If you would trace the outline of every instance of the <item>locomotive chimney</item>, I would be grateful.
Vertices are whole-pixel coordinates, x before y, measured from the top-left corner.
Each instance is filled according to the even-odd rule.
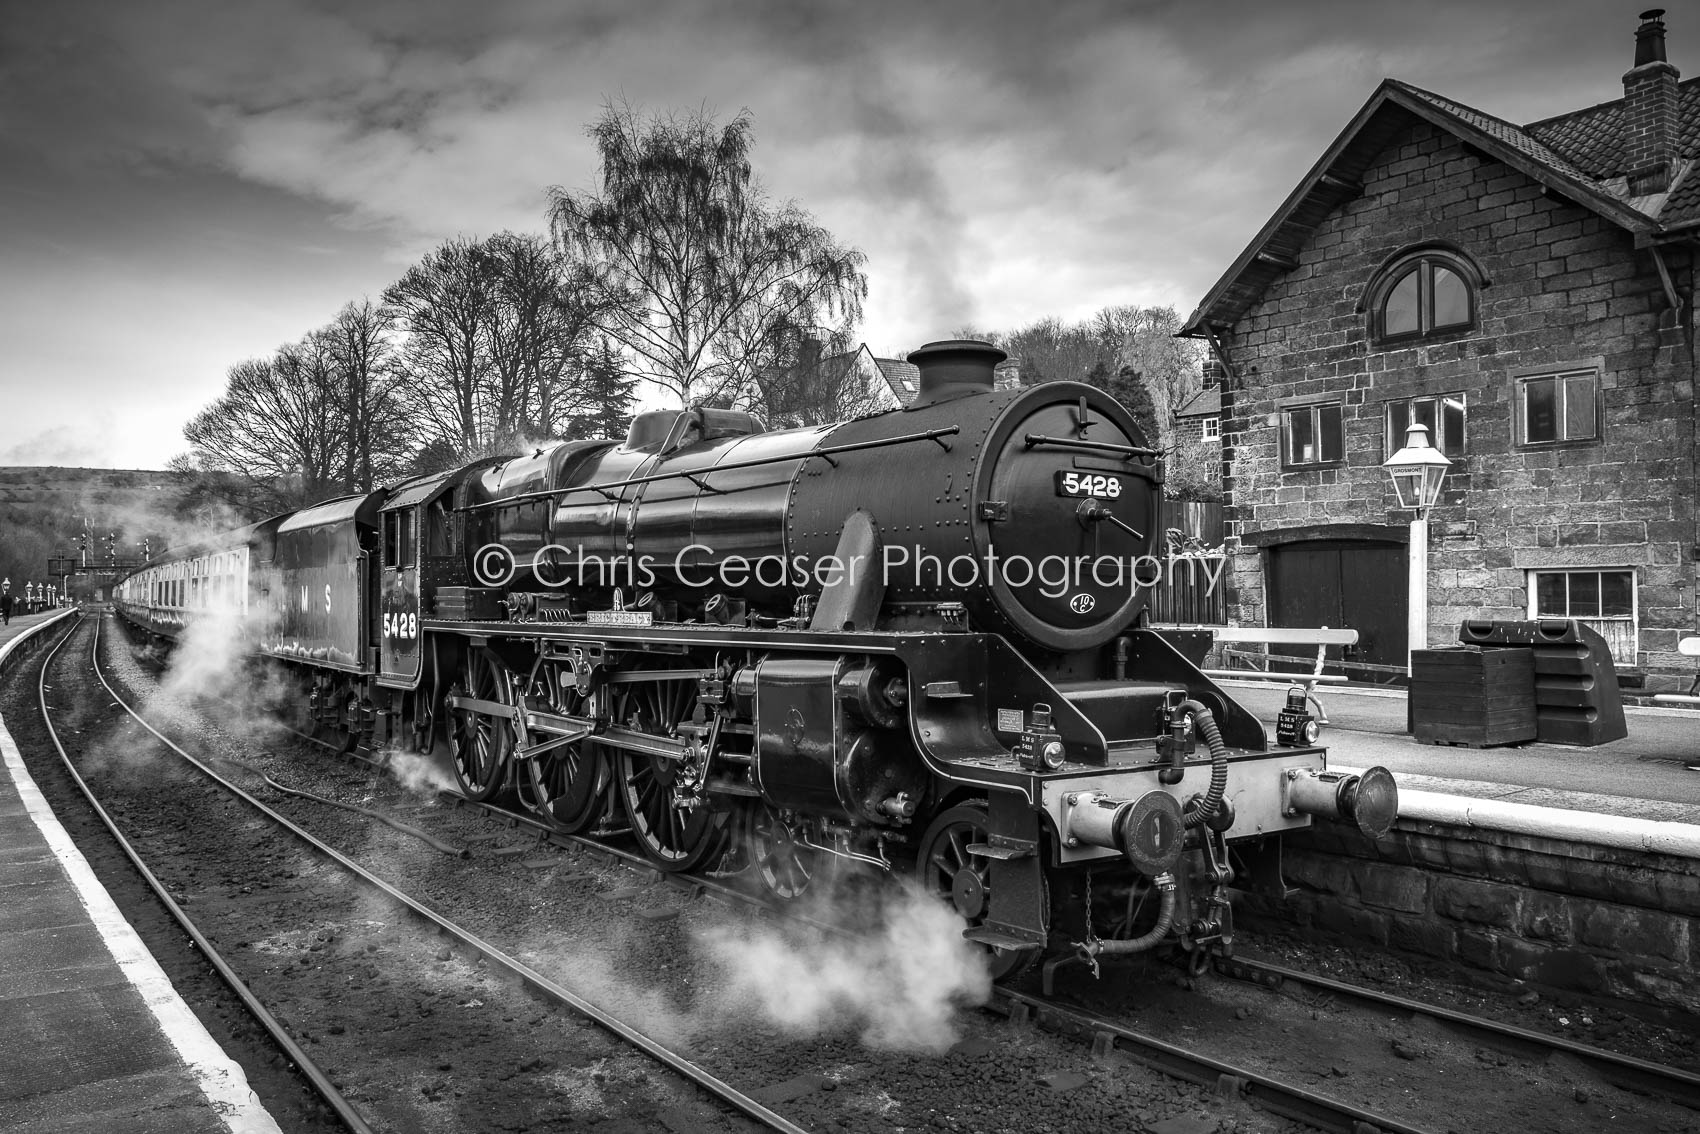
[[[919,369],[918,392],[908,408],[917,408],[972,394],[991,393],[994,388],[994,368],[1009,356],[1005,352],[989,343],[978,340],[945,340],[926,344],[910,353],[907,360]]]

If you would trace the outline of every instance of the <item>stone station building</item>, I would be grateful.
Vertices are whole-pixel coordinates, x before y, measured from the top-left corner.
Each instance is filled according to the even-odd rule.
[[[1244,625],[1352,626],[1362,638],[1351,660],[1401,667],[1405,661],[1408,521],[1380,464],[1403,444],[1407,423],[1421,420],[1452,463],[1430,523],[1428,644],[1453,645],[1463,618],[1577,617],[1611,642],[1623,683],[1672,692],[1692,678],[1692,662],[1675,653],[1678,636],[1696,631],[1697,457],[1693,296],[1700,205],[1700,80],[1683,81],[1665,57],[1663,12],[1644,13],[1622,98],[1520,127],[1398,80],[1385,80],[1190,316],[1182,333],[1207,339],[1224,371],[1219,393],[1232,584],[1230,618]]]

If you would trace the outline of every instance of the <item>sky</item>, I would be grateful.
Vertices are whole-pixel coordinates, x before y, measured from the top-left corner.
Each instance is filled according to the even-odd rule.
[[[324,326],[345,302],[376,296],[424,253],[452,236],[545,230],[547,188],[592,189],[598,166],[586,128],[609,101],[651,112],[706,109],[722,123],[744,108],[753,116],[755,172],[772,198],[795,200],[839,240],[866,253],[869,291],[859,337],[884,357],[971,326],[1009,331],[1047,316],[1078,320],[1110,304],[1170,305],[1187,315],[1385,76],[1397,77],[1520,124],[1620,97],[1641,5],[1572,0],[1511,3],[1424,1],[839,0],[0,0],[0,463],[156,468],[186,449],[181,427],[222,391],[228,369]],[[1700,69],[1700,18],[1667,17],[1671,62]]]

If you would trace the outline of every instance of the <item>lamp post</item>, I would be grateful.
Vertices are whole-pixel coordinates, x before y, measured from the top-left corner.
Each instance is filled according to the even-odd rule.
[[[1381,465],[1390,474],[1401,508],[1414,510],[1410,527],[1408,561],[1409,576],[1407,673],[1409,678],[1412,651],[1427,647],[1427,602],[1428,510],[1437,502],[1444,474],[1452,463],[1430,444],[1428,427],[1414,422],[1407,430],[1405,445]]]

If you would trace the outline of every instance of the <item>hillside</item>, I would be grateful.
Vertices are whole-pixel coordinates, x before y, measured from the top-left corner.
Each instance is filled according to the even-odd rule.
[[[176,477],[166,471],[56,467],[0,466],[0,574],[12,581],[14,593],[21,593],[24,582],[46,580],[49,555],[75,553],[78,535],[87,528],[91,535],[91,547],[104,562],[107,533],[117,533],[116,545],[120,558],[138,559],[140,540],[150,537],[155,545],[187,530],[186,518],[179,516],[180,493]]]

